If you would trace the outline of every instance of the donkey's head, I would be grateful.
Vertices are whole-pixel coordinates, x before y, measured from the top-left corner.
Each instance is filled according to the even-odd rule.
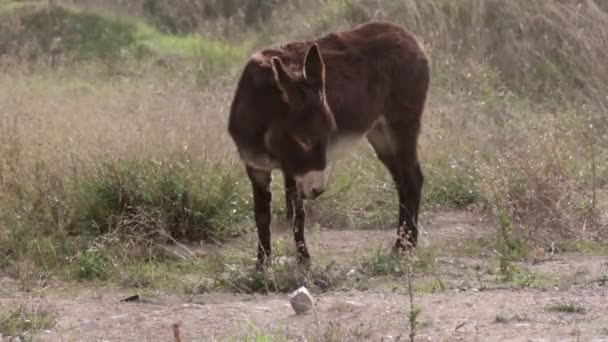
[[[292,76],[278,57],[272,57],[272,67],[276,83],[281,93],[282,100],[287,104],[288,111],[282,122],[280,132],[277,132],[275,148],[282,165],[284,171],[294,176],[298,192],[303,198],[312,199],[317,197],[326,190],[328,172],[327,167],[327,148],[330,136],[336,129],[336,124],[331,110],[326,100],[325,91],[325,66],[317,44],[313,44],[307,51],[304,61],[302,75]]]

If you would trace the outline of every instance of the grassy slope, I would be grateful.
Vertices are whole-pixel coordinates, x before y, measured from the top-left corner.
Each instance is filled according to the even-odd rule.
[[[63,58],[63,62],[72,61],[102,60],[106,63],[123,62],[128,59],[134,59],[141,62],[148,59],[173,57],[195,63],[196,71],[206,75],[220,75],[227,72],[233,72],[235,67],[251,49],[249,41],[243,41],[240,45],[227,43],[219,39],[204,37],[195,33],[179,36],[163,33],[141,19],[117,14],[107,10],[84,10],[71,6],[61,6],[49,7],[39,2],[27,3],[6,2],[1,8],[0,40],[4,48],[0,49],[0,53],[11,56],[23,56],[31,60],[43,60],[53,58]]]

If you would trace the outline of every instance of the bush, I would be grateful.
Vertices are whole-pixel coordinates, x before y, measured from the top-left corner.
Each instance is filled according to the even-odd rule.
[[[105,17],[99,14],[79,12],[62,7],[45,8],[38,6],[19,8],[0,15],[2,22],[0,26],[0,54],[20,55],[30,60],[36,60],[60,55],[79,60],[98,58],[110,61],[115,59],[125,52],[144,53],[137,50],[135,37],[136,29],[135,25],[121,20]]]
[[[113,266],[111,260],[100,251],[90,247],[89,249],[81,251],[71,258],[71,266],[72,264],[71,276],[76,279],[83,280],[105,280],[109,278],[112,272],[112,268]]]
[[[104,164],[96,174],[82,182],[81,190],[77,197],[74,220],[70,226],[71,231],[91,233],[96,236],[114,232],[127,237],[166,242],[175,239],[194,241],[202,240],[210,242],[235,236],[241,233],[236,225],[249,215],[248,201],[244,198],[243,185],[232,172],[209,165],[185,165],[176,161],[166,160],[162,162],[143,160]]]

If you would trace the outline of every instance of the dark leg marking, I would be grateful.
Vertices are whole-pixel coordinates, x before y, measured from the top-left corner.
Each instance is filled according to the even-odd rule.
[[[265,171],[259,170],[246,166],[247,174],[252,184],[255,220],[258,234],[257,268],[260,269],[268,265],[271,254],[271,235],[270,231],[271,215],[271,201],[272,197],[270,189],[271,175],[270,171]]]
[[[286,195],[287,217],[291,227],[293,229],[297,252],[298,262],[302,264],[310,264],[310,255],[306,246],[304,225],[305,223],[305,213],[303,205],[303,201],[298,194],[296,188],[296,184],[293,176],[284,173],[285,181],[285,191]]]

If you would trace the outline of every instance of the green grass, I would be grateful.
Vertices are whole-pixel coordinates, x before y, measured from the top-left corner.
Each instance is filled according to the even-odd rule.
[[[241,222],[250,216],[246,183],[239,182],[240,174],[222,171],[218,173],[218,166],[187,162],[183,163],[175,159],[164,161],[150,160],[130,160],[102,165],[95,175],[82,181],[76,199],[75,216],[68,230],[98,235],[114,232],[151,241],[168,242],[174,239],[186,238],[192,240],[216,241],[236,236],[240,233],[237,223]]]
[[[147,24],[142,22],[137,22],[134,36],[138,44],[155,55],[160,56],[177,56],[194,61],[196,69],[200,72],[207,74],[218,75],[224,72],[236,72],[244,61],[248,54],[253,48],[252,41],[245,41],[241,44],[229,43],[221,40],[203,36],[199,34],[173,35],[160,32]]]
[[[574,313],[579,314],[583,314],[587,311],[584,306],[579,305],[579,304],[567,302],[562,302],[564,303],[558,303],[547,306],[546,310],[553,312],[567,313],[571,314]]]
[[[504,316],[500,314],[497,314],[495,318],[495,322],[498,323],[507,323],[508,321],[508,319]]]
[[[549,288],[556,285],[558,283],[558,279],[554,276],[550,274],[544,274],[531,272],[522,267],[516,267],[511,270],[512,274],[510,283],[514,286],[520,287],[541,288]]]
[[[273,255],[270,266],[264,271],[256,271],[252,262],[254,255],[226,255],[210,260],[209,273],[213,280],[215,290],[227,291],[239,293],[265,293],[274,292],[285,293],[293,291],[302,286],[306,286],[310,291],[323,292],[339,288],[346,280],[346,268],[331,263],[325,264],[318,261],[312,265],[310,269],[305,269],[299,266],[296,261],[294,247],[281,241],[273,241]]]
[[[401,277],[405,275],[407,271],[406,267],[411,267],[412,271],[416,273],[426,274],[431,273],[436,269],[436,254],[435,250],[431,248],[419,249],[415,251],[409,256],[397,256],[381,247],[378,247],[367,253],[362,256],[359,267],[360,271],[364,274],[371,277],[394,276]]]
[[[114,266],[111,260],[100,251],[93,249],[88,249],[83,251],[79,251],[76,255],[71,258],[69,273],[72,278],[79,280],[106,280],[111,276]]]
[[[0,54],[23,54],[32,60],[40,60],[55,54],[68,60],[81,61],[100,59],[107,63],[112,63],[131,58],[141,60],[150,57],[178,57],[191,62],[198,72],[208,76],[235,71],[251,49],[251,41],[245,41],[241,44],[231,44],[218,39],[203,36],[199,34],[173,35],[161,32],[140,19],[134,17],[122,16],[104,10],[82,11],[75,7],[57,6],[50,8],[38,3],[31,6],[4,5],[0,17],[4,19],[5,24],[0,24],[0,43],[6,48],[0,48]]]
[[[591,256],[603,256],[608,255],[608,246],[604,243],[597,241],[590,241],[580,240],[582,241],[570,242],[566,242],[559,245],[563,252],[568,253],[575,253],[580,255]]]
[[[57,214],[53,211],[35,211],[12,222],[0,233],[0,265],[4,270],[18,265],[20,260],[29,259],[42,270],[78,280],[106,280],[113,277],[122,266],[135,262],[162,260],[173,260],[178,256],[168,252],[165,246],[171,246],[181,240],[214,243],[222,242],[238,236],[246,230],[242,223],[251,222],[250,197],[246,183],[241,181],[238,173],[217,172],[218,167],[204,162],[176,162],[179,158],[165,163],[148,160],[130,160],[105,164],[76,182],[76,186],[64,188],[60,205],[70,209]]]

